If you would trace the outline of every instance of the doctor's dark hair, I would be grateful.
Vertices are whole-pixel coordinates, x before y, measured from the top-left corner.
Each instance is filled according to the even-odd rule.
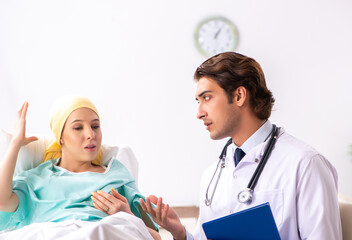
[[[202,76],[213,80],[226,92],[229,104],[233,102],[234,91],[241,86],[245,87],[249,93],[250,97],[250,104],[254,112],[259,119],[267,119],[270,117],[272,108],[275,101],[271,92],[266,85],[264,74],[259,64],[252,58],[233,52],[226,52],[215,55],[204,62],[196,69],[194,76],[195,81],[199,81]]]

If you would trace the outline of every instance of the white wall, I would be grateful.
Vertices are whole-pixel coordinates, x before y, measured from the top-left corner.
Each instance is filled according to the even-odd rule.
[[[291,1],[270,0],[228,1],[223,0],[165,1],[159,0],[141,1],[96,1],[0,0],[0,108],[2,112],[0,127],[12,131],[17,109],[25,99],[30,102],[28,117],[28,132],[49,133],[48,112],[53,101],[59,96],[69,93],[83,94],[91,98],[100,110],[105,144],[130,144],[140,163],[139,186],[144,195],[154,194],[161,195],[172,205],[187,205],[198,204],[198,189],[201,171],[218,158],[224,140],[215,142],[210,139],[202,123],[195,118],[197,105],[193,99],[196,85],[193,81],[193,72],[205,59],[197,52],[193,43],[193,31],[200,20],[211,15],[222,15],[230,19],[238,26],[240,41],[237,51],[256,59],[263,67],[269,88],[273,91],[276,101],[272,122],[284,127],[290,133],[314,146],[332,162],[338,171],[340,192],[352,195],[352,157],[351,153],[352,137],[352,70],[352,30],[352,2],[340,0],[310,1],[301,0]]]

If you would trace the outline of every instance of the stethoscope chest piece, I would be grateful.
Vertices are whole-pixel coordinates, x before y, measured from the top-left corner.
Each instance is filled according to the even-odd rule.
[[[252,201],[252,194],[253,190],[246,188],[248,189],[242,190],[243,191],[239,192],[238,197],[238,201],[241,203],[250,204]]]

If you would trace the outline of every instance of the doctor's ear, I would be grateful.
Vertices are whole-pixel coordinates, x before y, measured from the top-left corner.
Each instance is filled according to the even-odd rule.
[[[241,86],[239,87],[234,91],[233,100],[234,103],[239,106],[242,106],[245,102],[247,95],[247,89],[245,87]]]

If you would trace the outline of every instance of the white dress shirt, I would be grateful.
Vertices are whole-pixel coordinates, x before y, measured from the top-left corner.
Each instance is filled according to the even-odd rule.
[[[273,125],[268,121],[240,147],[247,154],[235,168],[233,157],[234,150],[238,147],[233,144],[228,147],[225,163],[211,206],[205,206],[205,197],[207,188],[216,168],[217,161],[206,169],[202,176],[200,192],[200,213],[194,236],[187,232],[187,239],[206,239],[202,226],[202,223],[240,211],[269,201],[281,239],[285,240],[296,239],[338,240],[342,239],[341,225],[337,197],[337,174],[335,168],[321,155],[315,149],[291,136],[281,128],[279,137],[254,189],[252,204],[239,203],[237,199],[238,193],[246,188],[257,166],[261,159]],[[209,190],[208,197],[212,194],[217,176],[216,174]]]

